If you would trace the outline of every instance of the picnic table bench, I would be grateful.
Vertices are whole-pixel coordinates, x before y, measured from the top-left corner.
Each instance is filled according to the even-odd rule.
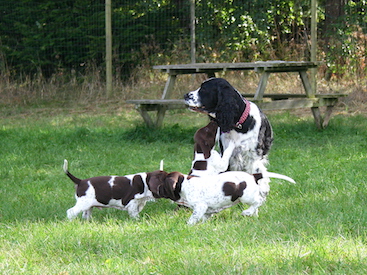
[[[318,62],[309,62],[303,61],[299,62],[293,61],[266,61],[262,62],[230,63],[201,63],[170,65],[163,65],[153,66],[153,68],[169,74],[163,91],[161,99],[151,99],[127,100],[126,103],[135,104],[137,109],[143,118],[148,127],[161,127],[165,114],[166,110],[187,108],[183,99],[170,99],[175,83],[177,75],[205,73],[210,77],[215,77],[215,72],[229,71],[254,70],[260,74],[260,80],[257,88],[255,94],[243,94],[247,99],[254,102],[263,110],[287,109],[302,108],[311,108],[317,127],[321,129],[327,126],[331,116],[332,110],[339,98],[347,95],[343,94],[317,94],[313,92],[311,86],[307,73],[309,69],[318,67]],[[298,72],[304,88],[305,94],[264,94],[270,73],[282,73],[284,72]],[[157,113],[155,120],[148,114],[152,111],[156,111]],[[326,106],[326,110],[324,115],[321,114],[320,107]]]

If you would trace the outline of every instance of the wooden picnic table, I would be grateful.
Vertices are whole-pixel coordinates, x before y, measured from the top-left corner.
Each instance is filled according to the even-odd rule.
[[[304,108],[311,108],[317,127],[321,129],[327,127],[334,106],[340,97],[345,96],[344,94],[318,94],[313,91],[308,76],[307,71],[318,66],[318,62],[309,62],[303,61],[299,62],[293,61],[264,61],[260,62],[232,63],[201,63],[170,65],[163,65],[153,66],[153,68],[168,74],[168,78],[163,91],[161,99],[126,100],[127,103],[135,104],[137,109],[149,127],[161,127],[165,114],[166,110],[175,109],[187,108],[183,99],[170,99],[175,83],[177,75],[205,73],[210,77],[215,77],[216,72],[230,71],[253,70],[260,74],[260,80],[257,88],[255,94],[243,94],[248,99],[256,103],[261,109],[266,110]],[[285,72],[298,72],[304,88],[305,94],[264,94],[270,73],[283,73]],[[156,111],[157,113],[155,120],[148,114],[152,111]],[[326,105],[326,111],[323,116],[319,108]]]

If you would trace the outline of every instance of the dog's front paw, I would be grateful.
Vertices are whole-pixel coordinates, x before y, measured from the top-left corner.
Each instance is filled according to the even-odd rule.
[[[258,209],[251,209],[251,206],[249,209],[245,210],[241,213],[241,215],[246,216],[253,216],[258,217]]]
[[[195,225],[198,221],[195,219],[190,218],[187,222],[188,225]]]
[[[75,213],[74,209],[72,208],[71,208],[67,210],[67,217],[69,220],[73,220],[77,215],[79,213]]]

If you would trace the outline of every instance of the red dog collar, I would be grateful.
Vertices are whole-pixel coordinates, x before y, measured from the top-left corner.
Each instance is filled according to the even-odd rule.
[[[242,125],[246,120],[247,119],[250,112],[250,102],[248,101],[245,98],[243,99],[246,105],[245,109],[242,115],[239,120],[236,124],[236,126],[238,129],[242,129]]]

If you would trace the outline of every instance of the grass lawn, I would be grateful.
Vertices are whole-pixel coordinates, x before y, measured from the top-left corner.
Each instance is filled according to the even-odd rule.
[[[275,139],[270,155],[269,170],[290,176],[297,181],[296,186],[273,178],[268,200],[259,210],[259,218],[243,217],[239,214],[245,206],[235,206],[216,215],[205,223],[194,226],[185,225],[192,211],[183,209],[176,211],[176,206],[166,199],[148,203],[138,221],[130,219],[126,212],[113,209],[94,210],[92,222],[87,222],[77,219],[71,222],[66,220],[66,210],[75,204],[73,184],[62,172],[63,158],[68,159],[70,172],[81,178],[102,175],[121,175],[158,169],[160,160],[164,158],[165,170],[189,173],[193,149],[193,135],[198,128],[206,124],[207,120],[205,116],[184,111],[171,112],[165,120],[166,124],[162,130],[145,129],[136,111],[112,110],[89,112],[73,110],[27,110],[27,115],[2,108],[0,131],[0,202],[0,274],[367,274],[367,214],[367,183],[366,176],[367,162],[367,124],[365,116],[334,116],[326,130],[318,132],[311,116],[300,117],[288,112],[282,113],[275,112],[268,115],[274,129]]]

